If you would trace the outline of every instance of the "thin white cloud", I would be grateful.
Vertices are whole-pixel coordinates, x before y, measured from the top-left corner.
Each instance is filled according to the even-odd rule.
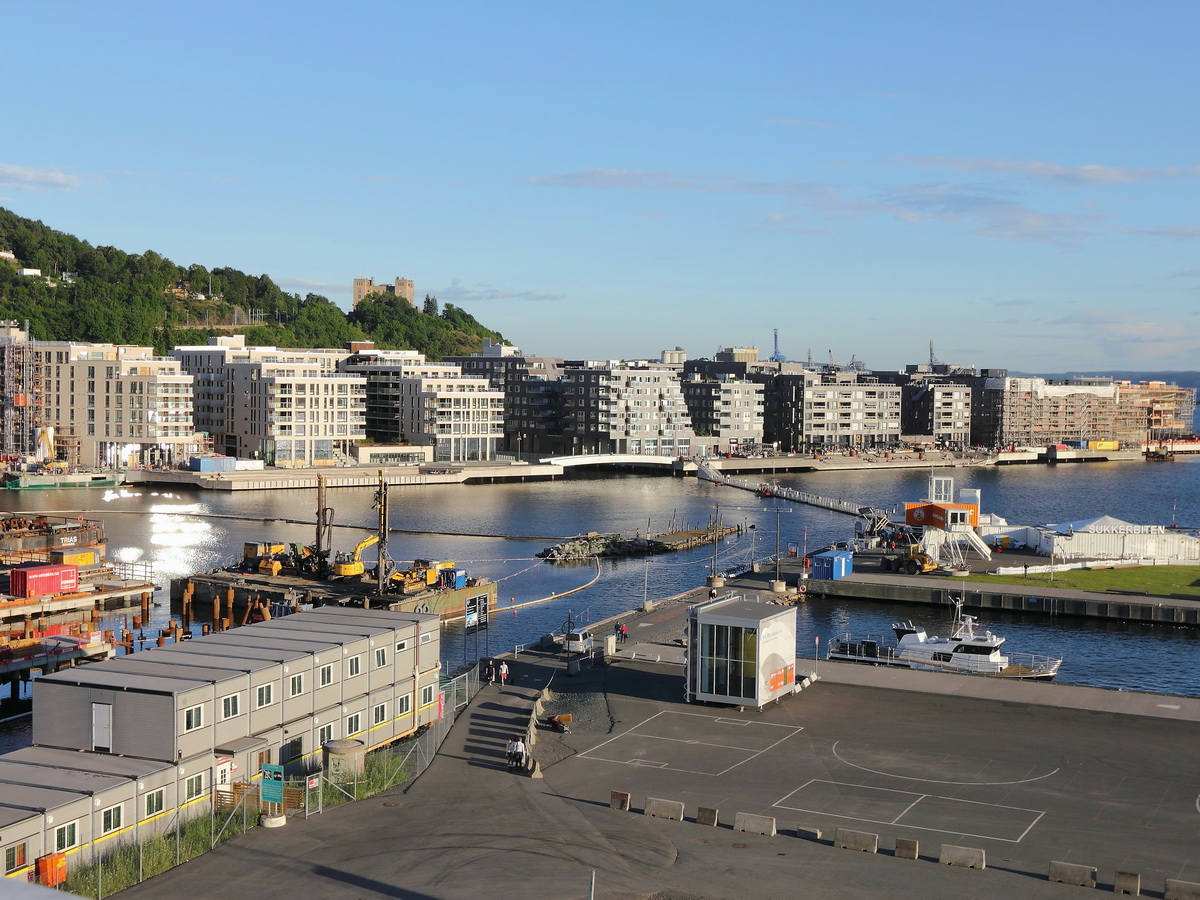
[[[764,120],[764,124],[771,124],[791,126],[815,128],[825,130],[841,130],[843,126],[833,123],[817,120],[811,120],[799,119],[788,117],[776,117]]]
[[[907,186],[895,189],[882,200],[881,206],[903,220],[913,222],[924,220],[954,221],[961,220],[974,223],[974,232],[983,236],[1015,241],[1050,243],[1066,249],[1075,249],[1089,227],[1099,221],[1100,215],[1076,215],[1044,213],[1027,207],[983,188],[950,184]]]
[[[620,190],[654,192],[688,191],[780,197],[831,220],[883,215],[914,223],[932,220],[969,223],[980,236],[1009,240],[1048,243],[1067,249],[1074,249],[1089,228],[1103,219],[1099,214],[1078,215],[1045,213],[1024,206],[991,187],[947,183],[899,186],[873,201],[853,199],[840,187],[800,182],[755,181],[735,174],[609,169],[589,169],[552,176],[528,178],[528,182],[534,186],[598,190]],[[784,214],[768,213],[752,230],[832,233],[805,222],[772,220],[771,216]]]
[[[0,186],[13,187],[24,190],[40,190],[44,189],[69,190],[82,186],[83,181],[80,177],[68,174],[56,169],[43,169],[0,163]]]
[[[436,296],[439,301],[457,304],[468,302],[496,302],[500,301],[521,302],[535,302],[558,301],[566,299],[566,294],[547,294],[529,291],[514,292],[501,290],[490,286],[466,287],[457,279],[453,279],[450,287],[430,292],[432,296]]]
[[[1173,274],[1169,277],[1176,278],[1189,278],[1200,277],[1200,268],[1185,270]]]
[[[350,286],[294,277],[278,279],[276,283],[283,288],[295,290],[303,290],[309,292],[327,292],[350,293]]]
[[[1131,235],[1165,239],[1177,243],[1200,237],[1200,229],[1183,227],[1165,226],[1160,228],[1148,229],[1137,229],[1121,227],[1116,229],[1119,233]]]
[[[1143,363],[1175,357],[1183,358],[1192,353],[1197,341],[1195,330],[1182,328],[1180,320],[1173,314],[1158,320],[1144,310],[1129,311],[1084,307],[1047,323],[1050,327],[1060,327],[1070,331],[1073,338],[1081,338],[1095,342],[1107,359],[1126,358]]]
[[[941,156],[896,156],[888,158],[893,164],[927,169],[948,170],[966,173],[992,173],[1020,175],[1034,180],[1073,185],[1121,184],[1157,180],[1174,180],[1200,176],[1200,166],[1168,167],[1154,169],[1142,168],[1127,168],[1090,164],[1070,166],[1033,160],[1014,160],[1001,157],[992,158],[945,157]]]

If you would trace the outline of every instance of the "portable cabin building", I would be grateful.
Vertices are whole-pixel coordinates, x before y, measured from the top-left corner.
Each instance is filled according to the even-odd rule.
[[[837,580],[853,573],[853,554],[848,551],[827,551],[813,555],[811,578],[818,580]]]
[[[685,700],[696,701],[758,707],[795,691],[796,639],[796,609],[733,597],[714,600],[694,606],[689,610],[685,635]]]

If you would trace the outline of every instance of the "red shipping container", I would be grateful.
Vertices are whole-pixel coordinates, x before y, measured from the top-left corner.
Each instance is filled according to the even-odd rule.
[[[27,598],[52,595],[77,590],[79,586],[78,567],[66,565],[46,565],[42,566],[13,568],[10,573],[10,595]]]

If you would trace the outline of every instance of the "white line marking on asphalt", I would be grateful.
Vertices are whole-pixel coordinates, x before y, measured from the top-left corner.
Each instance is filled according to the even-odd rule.
[[[853,768],[873,774],[888,777],[939,784],[966,786],[999,786],[1024,784],[1049,778],[1061,770],[1058,767],[1042,775],[1029,778],[1010,781],[996,781],[992,782],[978,781],[953,781],[933,779],[912,775],[903,775],[874,769],[851,762],[840,755],[837,749],[840,740],[833,744],[831,751],[839,761]]]

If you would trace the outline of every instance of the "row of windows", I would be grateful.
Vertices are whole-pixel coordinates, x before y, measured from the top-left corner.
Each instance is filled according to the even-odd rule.
[[[240,715],[240,692],[220,698],[221,721]],[[203,727],[203,706],[197,705],[184,710],[184,731],[192,731]],[[258,686],[255,690],[255,709],[261,709],[274,704],[274,682]],[[289,699],[305,692],[305,675],[301,673],[289,676],[287,684]],[[328,664],[317,669],[318,688],[325,688],[333,683],[334,664]],[[347,659],[347,678],[353,678],[362,674],[363,654]],[[388,650],[381,647],[374,650],[373,655],[375,669],[385,667],[388,663]],[[396,652],[401,652],[407,648],[407,640],[396,643]],[[427,643],[430,635],[422,635],[421,643]]]

